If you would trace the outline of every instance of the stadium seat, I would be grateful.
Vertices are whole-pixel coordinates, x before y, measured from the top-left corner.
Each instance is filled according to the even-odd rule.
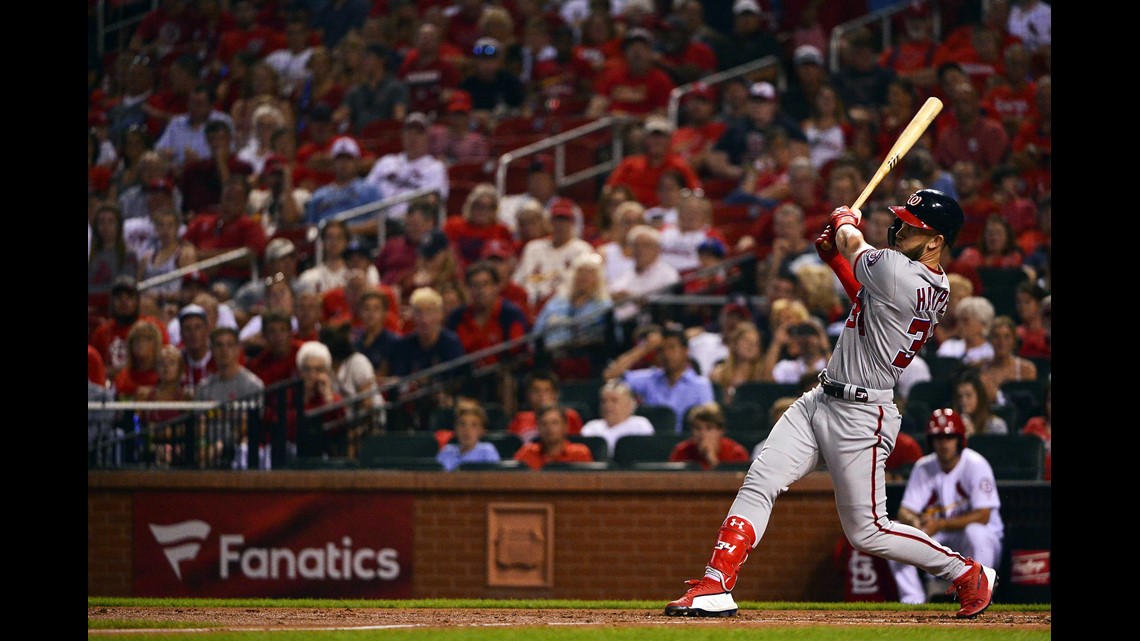
[[[952,398],[952,381],[942,381],[932,380],[915,383],[911,388],[908,394],[907,404],[915,402],[925,404],[929,411],[936,409],[950,406]],[[919,420],[924,424],[930,413],[928,413]]]
[[[686,438],[680,435],[629,435],[616,441],[613,462],[622,467],[637,462],[645,462],[650,461],[663,462],[668,461],[669,456],[676,445]]]
[[[520,437],[504,430],[496,430],[487,432],[482,440],[493,444],[498,451],[501,459],[506,460],[511,459],[518,450],[522,447],[523,443]]]
[[[993,304],[996,316],[1006,315],[1017,319],[1016,304],[1016,290],[1028,277],[1025,271],[1019,268],[1001,268],[979,267],[975,269],[982,284],[981,295]]]
[[[588,446],[595,461],[609,461],[608,445],[605,439],[599,436],[584,436],[576,435],[568,435],[567,439],[572,442],[584,444]]]
[[[934,356],[925,360],[930,370],[932,380],[939,381],[952,381],[956,379],[964,367],[963,361],[957,357]]]
[[[560,399],[560,404],[569,409],[574,409],[579,415],[584,423],[599,417],[594,412],[593,406],[583,401]]]
[[[439,450],[439,443],[431,433],[389,433],[365,436],[361,439],[358,452],[358,460],[363,467],[392,467],[394,463],[393,459],[409,459],[409,465],[416,465],[411,459],[427,458],[433,461]]]
[[[726,426],[726,435],[735,438],[737,434],[770,429],[768,413],[762,410],[758,404],[750,401],[736,401],[726,405],[722,405]]]
[[[676,433],[677,418],[676,413],[671,407],[665,405],[647,404],[640,404],[635,411],[635,414],[642,416],[648,419],[652,424],[656,433],[660,435],[671,435]]]
[[[1031,381],[1008,381],[1000,386],[1001,391],[1007,403],[1017,408],[1018,416],[1022,424],[1030,417],[1044,415],[1044,383],[1038,379]],[[1010,424],[1009,427],[1011,432],[1017,431],[1022,426]]]
[[[796,384],[790,384],[767,382],[748,382],[737,386],[733,402],[745,402],[754,404],[765,417],[765,427],[771,427],[767,420],[772,404],[776,399],[784,397],[797,397],[801,395],[801,388]]]
[[[443,466],[433,457],[382,456],[375,456],[363,462],[361,466],[371,469],[383,469],[413,471],[444,471]]]
[[[1038,436],[1015,433],[1002,435],[984,434],[969,437],[967,446],[985,457],[993,469],[995,480],[1042,480],[1044,472],[1044,456],[1045,452],[1044,441]]]
[[[578,402],[586,404],[591,410],[591,416],[600,416],[600,390],[605,381],[601,377],[595,378],[563,381],[560,387],[559,398],[560,402]]]

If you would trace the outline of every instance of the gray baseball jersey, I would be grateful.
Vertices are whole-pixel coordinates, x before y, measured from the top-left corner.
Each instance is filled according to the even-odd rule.
[[[900,252],[888,249],[866,250],[854,262],[854,271],[862,287],[853,304],[841,335],[827,367],[828,376],[835,380],[872,389],[892,390],[900,375],[931,335],[946,310],[949,294],[949,286],[946,274],[909,259]]]
[[[764,536],[777,494],[824,462],[833,480],[836,504],[845,535],[860,550],[893,561],[900,561],[949,580],[964,572],[967,559],[920,530],[888,518],[884,466],[901,426],[901,415],[892,398],[896,380],[923,345],[946,310],[949,291],[948,279],[941,270],[931,269],[894,249],[867,250],[854,259],[854,271],[861,285],[842,334],[826,368],[827,381],[841,384],[837,389],[823,383],[804,393],[778,420],[749,470],[728,514],[746,518],[756,530],[756,543]]]

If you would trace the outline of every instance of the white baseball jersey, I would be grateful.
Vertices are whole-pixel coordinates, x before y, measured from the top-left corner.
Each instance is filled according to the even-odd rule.
[[[932,269],[890,248],[864,251],[854,262],[854,272],[862,287],[855,300],[827,367],[829,377],[839,382],[880,390],[893,390],[901,373],[921,349],[946,311],[949,294],[948,280],[944,271]]]
[[[447,203],[449,191],[449,180],[446,166],[439,159],[427,154],[410,161],[404,152],[383,155],[376,161],[365,180],[379,187],[384,199],[422,189],[430,189],[439,192],[442,202]],[[408,202],[391,206],[385,215],[386,219],[404,221]]]
[[[914,464],[901,501],[900,506],[917,514],[946,518],[955,517],[979,509],[991,508],[990,517],[986,525],[1000,540],[1004,528],[1000,513],[1001,504],[991,465],[981,454],[967,447],[962,450],[961,458],[952,470],[943,473],[935,454],[927,454]]]

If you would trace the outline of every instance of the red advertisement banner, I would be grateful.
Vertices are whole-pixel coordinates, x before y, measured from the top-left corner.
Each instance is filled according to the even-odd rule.
[[[1011,554],[1011,583],[1018,585],[1049,585],[1051,572],[1050,550],[1013,550]]]
[[[398,599],[412,597],[412,497],[408,495],[329,494],[319,493],[218,493],[138,492],[134,498],[134,594],[142,597],[265,597]]]

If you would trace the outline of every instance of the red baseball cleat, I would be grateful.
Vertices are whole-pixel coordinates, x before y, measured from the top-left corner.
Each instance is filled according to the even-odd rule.
[[[725,589],[719,580],[706,576],[699,580],[691,579],[685,582],[692,587],[680,598],[667,604],[663,613],[669,616],[729,617],[737,614],[738,608],[729,591]]]
[[[964,574],[954,581],[946,593],[955,594],[962,608],[956,613],[957,618],[974,618],[984,612],[991,605],[993,590],[997,582],[996,571],[972,560],[968,559],[969,568]]]

